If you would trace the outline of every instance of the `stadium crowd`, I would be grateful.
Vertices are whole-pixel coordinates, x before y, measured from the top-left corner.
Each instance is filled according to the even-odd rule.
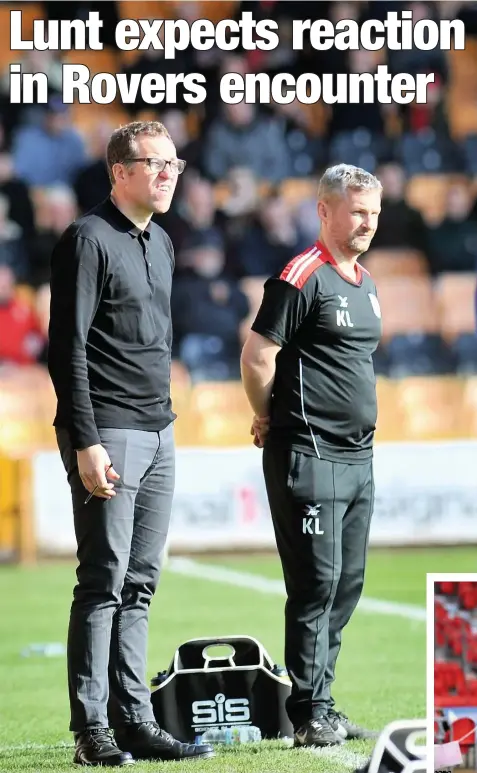
[[[104,22],[104,41],[124,72],[200,72],[206,74],[208,99],[192,109],[181,97],[176,105],[135,105],[107,107],[64,105],[61,98],[61,56],[53,51],[12,52],[11,61],[22,61],[23,71],[48,73],[50,94],[47,106],[9,104],[7,67],[0,81],[0,366],[46,362],[49,298],[49,262],[53,245],[69,222],[107,197],[110,189],[104,157],[106,142],[120,112],[124,121],[140,118],[157,118],[165,123],[186,166],[170,211],[157,220],[172,238],[176,254],[176,272],[173,289],[174,357],[185,366],[194,381],[238,379],[242,340],[260,297],[263,279],[318,238],[320,225],[316,211],[316,181],[326,166],[339,162],[355,163],[378,175],[385,189],[379,228],[370,251],[361,261],[380,275],[408,273],[432,283],[447,274],[473,275],[477,259],[477,211],[474,180],[477,176],[477,122],[456,128],[457,115],[466,105],[455,106],[457,52],[427,51],[293,51],[290,44],[291,19],[309,17],[308,3],[266,1],[233,4],[236,18],[245,10],[280,20],[280,46],[272,52],[180,51],[175,60],[164,60],[161,51],[147,50],[132,60],[113,48],[112,29],[124,12],[123,3],[41,3],[46,18],[84,18],[89,10],[99,10]],[[338,104],[331,106],[224,104],[220,102],[219,81],[223,72],[371,72],[384,61],[392,72],[436,73],[427,105]],[[450,343],[436,325],[389,335],[375,356],[378,373],[395,376],[477,372],[477,345],[471,329]],[[382,18],[390,10],[412,9],[414,20],[452,14],[465,21],[467,38],[473,46],[477,32],[477,2],[343,2],[314,2],[315,18],[344,19]],[[176,16],[192,20],[201,16],[201,2],[174,3]],[[441,205],[437,208],[432,181],[446,179]],[[417,178],[426,182],[420,199],[412,196]],[[89,121],[87,111],[100,118]]]

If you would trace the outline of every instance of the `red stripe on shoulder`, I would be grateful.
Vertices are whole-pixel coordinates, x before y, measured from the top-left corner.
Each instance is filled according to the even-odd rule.
[[[302,270],[301,274],[297,277],[293,283],[296,288],[301,289],[317,269],[324,265],[327,261],[320,258],[316,257],[307,267]]]
[[[303,251],[303,252],[294,257],[290,260],[282,271],[279,278],[287,281],[289,275],[297,264],[299,262],[303,259],[309,257],[312,253],[316,252],[316,248],[314,244]]]
[[[299,289],[301,289],[317,268],[324,264],[326,260],[321,258],[322,252],[314,245],[292,259],[285,267],[280,275],[280,279],[284,280],[288,282]]]

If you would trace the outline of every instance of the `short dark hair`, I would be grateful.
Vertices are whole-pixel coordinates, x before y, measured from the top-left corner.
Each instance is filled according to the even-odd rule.
[[[134,121],[120,127],[113,132],[108,143],[106,155],[108,173],[111,184],[114,184],[113,166],[117,163],[124,163],[126,159],[134,157],[136,150],[136,140],[140,135],[153,136],[164,136],[173,141],[166,127],[160,121]]]

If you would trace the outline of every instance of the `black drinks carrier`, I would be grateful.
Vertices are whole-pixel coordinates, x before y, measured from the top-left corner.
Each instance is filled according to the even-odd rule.
[[[183,742],[193,742],[197,736],[209,728],[252,725],[259,728],[263,738],[293,737],[293,729],[287,715],[285,705],[292,688],[285,670],[275,665],[262,645],[252,637],[241,635],[206,639],[191,639],[179,646],[167,671],[161,673],[152,680],[151,699],[156,720],[161,727]]]

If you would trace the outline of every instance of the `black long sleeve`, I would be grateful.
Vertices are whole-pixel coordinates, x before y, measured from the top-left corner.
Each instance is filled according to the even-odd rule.
[[[85,448],[100,442],[91,401],[86,350],[86,346],[91,323],[98,306],[105,277],[105,261],[97,245],[90,240],[67,232],[54,249],[51,264],[51,303],[49,333],[49,348],[48,367],[57,396],[61,413],[70,417],[69,428],[72,434],[73,447],[77,449]]]

